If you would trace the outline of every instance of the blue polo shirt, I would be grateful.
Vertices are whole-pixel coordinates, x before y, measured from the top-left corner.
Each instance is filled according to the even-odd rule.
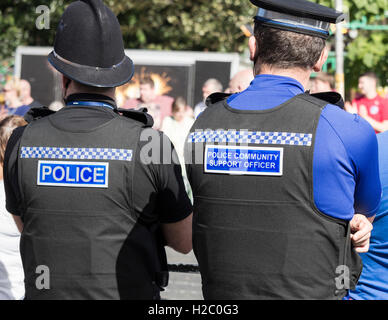
[[[388,300],[388,131],[378,135],[380,178],[383,189],[383,194],[381,203],[373,224],[373,229],[370,241],[370,247],[367,253],[360,254],[364,265],[361,276],[355,291],[349,291],[350,298],[357,300]]]
[[[336,106],[328,104],[323,110],[317,127],[313,165],[313,193],[316,206],[322,213],[335,218],[346,220],[351,220],[355,212],[366,215],[368,217],[373,216],[377,211],[381,196],[378,162],[378,148],[375,132],[368,122],[356,115],[348,113]],[[305,92],[304,88],[297,80],[286,77],[271,75],[257,75],[245,91],[235,94],[228,98],[229,107],[242,110],[266,110],[276,107],[297,95]]]

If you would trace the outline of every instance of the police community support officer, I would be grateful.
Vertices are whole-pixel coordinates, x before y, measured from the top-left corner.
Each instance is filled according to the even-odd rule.
[[[191,130],[186,147],[187,172],[194,194],[193,247],[199,263],[203,284],[203,295],[207,299],[339,299],[346,295],[347,287],[354,287],[361,271],[361,261],[351,244],[358,247],[357,251],[366,251],[372,226],[365,216],[373,216],[380,200],[381,191],[378,173],[376,138],[372,128],[362,119],[328,102],[304,93],[311,72],[320,70],[327,57],[324,40],[329,36],[329,25],[343,20],[343,13],[303,0],[250,0],[260,8],[255,19],[254,37],[250,37],[249,46],[256,76],[248,89],[228,97],[222,94],[211,95],[207,101],[209,108],[199,117]],[[341,96],[334,94],[323,94],[333,102],[339,102]],[[348,270],[351,277],[345,277]],[[354,215],[355,211],[364,215]]]
[[[146,142],[139,142],[140,133],[152,126],[152,119],[144,112],[127,112],[127,118],[118,114],[114,99],[115,88],[129,81],[134,73],[131,60],[125,56],[120,26],[114,14],[99,0],[84,0],[72,3],[64,13],[58,27],[54,50],[48,57],[50,63],[63,74],[66,102],[66,107],[55,114],[33,121],[22,131],[15,131],[7,150],[5,177],[7,208],[24,226],[21,241],[21,252],[25,273],[26,299],[156,299],[160,297],[160,286],[166,285],[162,265],[165,252],[160,252],[157,240],[157,225],[161,223],[166,244],[181,252],[186,253],[191,250],[191,203],[186,195],[179,164],[143,164],[140,158],[141,149]],[[49,269],[49,289],[36,288],[37,269],[40,265]]]

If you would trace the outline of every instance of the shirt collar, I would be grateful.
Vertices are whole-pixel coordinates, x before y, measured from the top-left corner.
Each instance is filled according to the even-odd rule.
[[[247,89],[254,91],[260,90],[264,90],[267,88],[273,90],[275,87],[277,91],[282,90],[286,90],[290,91],[295,95],[300,94],[306,92],[303,86],[300,82],[293,78],[284,76],[264,74],[260,74],[262,75],[257,75],[251,83],[250,87]]]

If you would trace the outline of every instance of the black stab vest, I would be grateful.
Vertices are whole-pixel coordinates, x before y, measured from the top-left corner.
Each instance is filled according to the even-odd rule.
[[[141,112],[128,112],[127,117],[137,119],[136,121],[116,114],[114,118],[101,126],[89,131],[73,132],[62,129],[54,125],[55,114],[42,118],[40,112],[36,120],[30,119],[31,123],[26,128],[21,139],[18,161],[18,177],[22,200],[22,217],[24,225],[20,246],[25,275],[26,299],[160,299],[160,289],[157,283],[162,266],[159,257],[159,246],[154,230],[140,223],[133,207],[132,195],[134,186],[133,175],[139,137],[143,128],[147,127],[147,116]],[[71,162],[70,161],[108,163],[108,184],[107,188],[55,186],[38,185],[38,166],[40,160]],[[54,148],[95,148],[132,150],[132,161],[112,159],[105,160],[50,158],[21,158],[21,152],[25,147]],[[39,289],[36,285],[38,278],[41,274],[36,272],[38,266],[46,266],[49,271],[49,289]]]
[[[202,276],[203,292],[205,299],[341,299],[346,295],[348,287],[335,284],[341,275],[341,266],[347,266],[350,274],[349,284],[352,289],[357,282],[362,268],[361,259],[351,246],[349,223],[323,214],[315,206],[313,195],[313,160],[315,135],[321,111],[328,103],[306,94],[297,96],[274,109],[259,111],[236,110],[229,107],[224,96],[215,94],[208,99],[208,108],[199,116],[188,137],[185,152],[187,170],[194,196],[193,245]],[[205,172],[204,164],[197,161],[206,158],[205,147],[211,145],[225,145],[225,141],[216,140],[214,134],[222,128],[235,144],[233,131],[246,130],[253,132],[301,133],[312,135],[311,145],[269,144],[249,141],[245,146],[252,147],[283,148],[283,172],[281,176],[232,174]]]

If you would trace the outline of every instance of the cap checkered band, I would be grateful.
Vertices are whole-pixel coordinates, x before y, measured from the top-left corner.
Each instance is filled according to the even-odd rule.
[[[98,148],[73,148],[51,147],[22,147],[20,157],[26,159],[55,159],[78,160],[109,160],[132,161],[132,150],[124,149]]]
[[[188,138],[188,143],[227,143],[250,144],[292,145],[299,146],[311,146],[313,134],[281,132],[256,132],[252,131],[220,130],[213,131],[213,130],[200,131],[192,132]]]

